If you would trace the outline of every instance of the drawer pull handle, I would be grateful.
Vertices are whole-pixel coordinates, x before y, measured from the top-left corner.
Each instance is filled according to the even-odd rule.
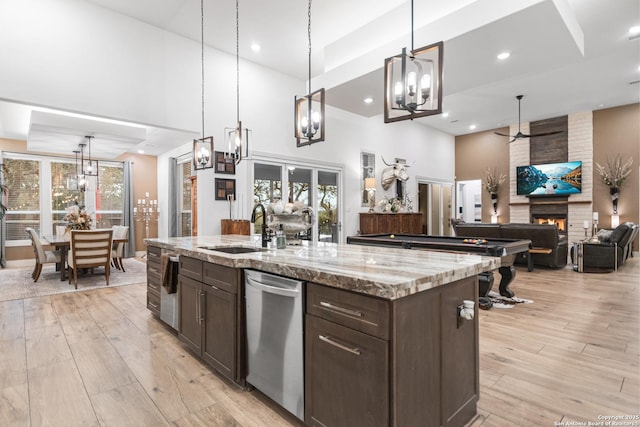
[[[157,304],[150,302],[147,303],[152,307],[156,309],[160,307]]]
[[[348,352],[358,356],[361,354],[360,350],[357,348],[348,347],[333,340],[329,337],[322,335],[318,335],[318,338],[322,341],[323,341],[340,349]]]
[[[342,313],[342,314],[346,314],[351,316],[362,317],[362,312],[349,309],[332,304],[327,302],[321,301],[319,305],[330,310],[336,311]]]

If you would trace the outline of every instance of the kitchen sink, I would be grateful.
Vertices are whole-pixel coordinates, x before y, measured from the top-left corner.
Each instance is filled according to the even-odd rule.
[[[259,252],[263,250],[260,248],[249,247],[237,246],[207,246],[198,248],[208,250],[214,251],[221,252],[229,254],[238,254]]]

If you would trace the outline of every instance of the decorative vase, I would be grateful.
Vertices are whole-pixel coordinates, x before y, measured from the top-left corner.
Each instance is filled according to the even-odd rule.
[[[612,200],[613,206],[613,214],[616,215],[618,214],[617,208],[618,204],[619,192],[619,188],[614,186],[610,188],[610,192]]]

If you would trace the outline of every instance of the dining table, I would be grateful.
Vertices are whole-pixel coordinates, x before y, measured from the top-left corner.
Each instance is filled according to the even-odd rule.
[[[71,238],[70,233],[67,232],[63,234],[55,234],[43,236],[43,244],[53,246],[60,253],[60,262],[56,264],[61,274],[61,281],[67,280],[67,273],[66,262],[71,243]],[[128,238],[113,238],[113,244],[125,242],[124,243],[128,242]]]

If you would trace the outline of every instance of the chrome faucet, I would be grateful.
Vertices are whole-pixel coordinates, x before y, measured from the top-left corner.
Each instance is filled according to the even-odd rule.
[[[250,222],[255,224],[256,218],[256,212],[260,209],[262,212],[262,218],[261,237],[262,247],[265,248],[267,247],[267,243],[271,240],[267,233],[266,218],[266,211],[264,205],[261,203],[259,203],[254,206],[251,217]]]

